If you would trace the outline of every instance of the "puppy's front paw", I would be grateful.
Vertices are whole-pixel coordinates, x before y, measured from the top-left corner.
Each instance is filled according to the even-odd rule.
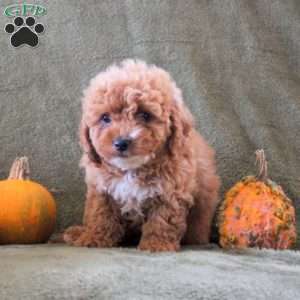
[[[146,239],[148,240],[141,240],[141,241],[138,247],[139,250],[154,252],[172,252],[177,251],[181,248],[180,247],[179,243],[173,243],[151,239]]]

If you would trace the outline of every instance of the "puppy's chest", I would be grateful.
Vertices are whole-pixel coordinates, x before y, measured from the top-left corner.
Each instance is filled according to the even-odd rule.
[[[106,178],[101,177],[101,184],[103,191],[104,191],[111,196],[113,200],[117,202],[120,206],[122,215],[127,216],[134,217],[139,215],[142,216],[143,214],[143,208],[150,199],[155,197],[161,194],[161,188],[158,180],[151,180],[151,183],[148,183],[143,180],[140,180],[133,171],[129,171],[120,177]]]

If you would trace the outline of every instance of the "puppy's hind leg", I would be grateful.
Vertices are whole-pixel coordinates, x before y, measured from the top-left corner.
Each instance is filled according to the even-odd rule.
[[[98,193],[94,188],[88,189],[83,226],[73,226],[66,230],[64,234],[64,241],[70,245],[92,247],[112,247],[118,245],[124,234],[124,229],[120,219],[120,213],[119,211],[106,196]]]
[[[83,219],[83,225],[78,225],[72,226],[66,229],[61,235],[62,242],[66,242],[68,244],[72,245],[82,234],[85,230],[86,229],[85,227],[92,216],[94,214],[98,204],[97,198],[93,196],[91,192],[88,192],[85,202],[84,214]]]
[[[84,226],[77,225],[69,227],[65,230],[62,236],[64,242],[68,243],[66,244],[71,244],[79,238],[84,231]]]
[[[191,209],[188,215],[187,220],[187,230],[185,235],[183,239],[183,244],[194,245],[200,245],[207,244],[210,242],[212,222],[215,214],[216,208],[218,202],[217,193],[211,193],[210,195],[206,195],[204,198],[203,195],[199,195],[199,198],[195,199],[194,205]]]

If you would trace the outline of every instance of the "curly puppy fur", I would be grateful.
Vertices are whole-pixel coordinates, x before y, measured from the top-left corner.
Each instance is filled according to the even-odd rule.
[[[194,128],[192,115],[184,104],[180,90],[167,72],[155,66],[136,60],[125,60],[119,65],[113,65],[93,79],[84,94],[82,118],[80,128],[80,141],[84,152],[80,165],[85,169],[87,190],[83,225],[70,227],[63,234],[64,241],[70,245],[96,247],[112,247],[135,238],[139,240],[138,248],[142,250],[157,251],[175,251],[180,249],[180,244],[204,244],[209,242],[212,220],[218,201],[219,178],[216,174],[214,151]],[[127,140],[126,149],[116,147],[116,141]]]

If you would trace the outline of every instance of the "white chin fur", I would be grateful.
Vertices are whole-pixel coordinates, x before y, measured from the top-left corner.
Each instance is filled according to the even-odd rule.
[[[110,163],[116,167],[120,169],[125,171],[126,170],[136,169],[136,168],[140,167],[149,161],[151,156],[149,155],[145,156],[141,156],[124,157],[116,157],[110,160]]]

